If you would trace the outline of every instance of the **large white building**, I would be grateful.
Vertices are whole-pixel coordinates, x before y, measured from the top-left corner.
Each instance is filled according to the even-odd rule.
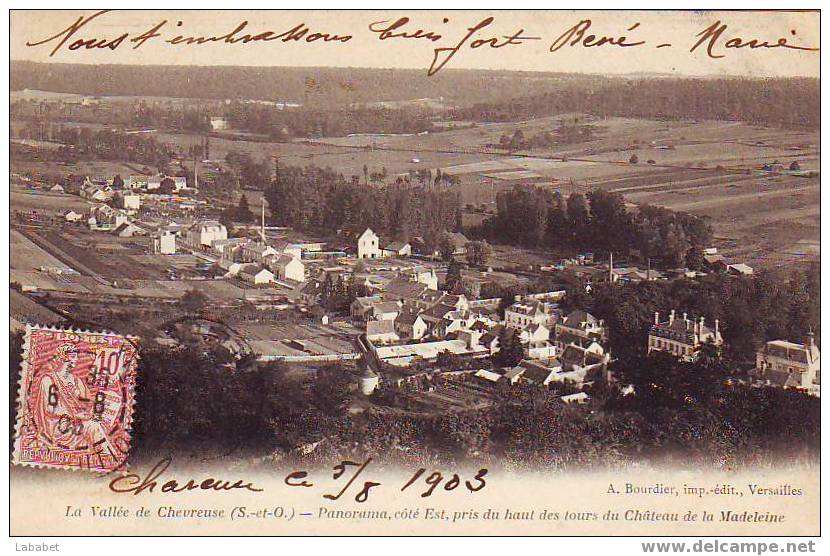
[[[505,324],[510,327],[522,329],[532,325],[543,325],[547,326],[550,316],[543,302],[534,300],[524,302],[516,302],[505,310]]]
[[[379,237],[368,227],[358,239],[358,259],[370,258],[371,259],[383,257],[383,252],[379,246]]]
[[[157,254],[176,254],[176,234],[170,230],[161,230],[153,237],[153,251]]]
[[[648,338],[648,353],[659,351],[667,352],[686,360],[695,359],[704,343],[719,347],[724,343],[719,330],[719,320],[714,320],[714,330],[705,325],[705,319],[701,317],[696,321],[688,319],[685,312],[682,319],[675,318],[675,311],[672,310],[667,321],[660,322],[658,312],[654,314],[654,323],[650,330]]]
[[[225,226],[219,222],[214,220],[203,220],[196,223],[189,228],[187,232],[187,243],[195,248],[204,247],[211,247],[214,241],[227,239],[227,230]]]
[[[126,210],[131,211],[139,211],[141,204],[141,199],[139,195],[128,191],[119,192],[118,197],[120,207]]]
[[[755,384],[768,385],[803,390],[815,395],[819,395],[820,383],[820,350],[816,345],[812,333],[805,345],[782,340],[775,340],[767,342],[756,354],[756,367],[751,373]]]

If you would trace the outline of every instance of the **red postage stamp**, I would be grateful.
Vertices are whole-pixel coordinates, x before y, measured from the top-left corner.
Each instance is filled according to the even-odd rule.
[[[112,333],[36,327],[27,327],[21,373],[13,464],[69,469],[115,470],[124,464],[130,447],[137,355],[134,339]]]

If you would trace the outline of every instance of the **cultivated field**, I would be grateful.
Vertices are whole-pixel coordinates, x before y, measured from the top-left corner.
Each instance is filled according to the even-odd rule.
[[[761,166],[776,161],[787,167],[796,161],[803,172],[819,171],[819,139],[817,134],[727,122],[658,121],[620,118],[582,119],[595,128],[591,141],[509,153],[489,146],[520,128],[527,139],[542,131],[555,131],[561,119],[574,120],[574,114],[560,116],[513,123],[485,123],[422,135],[365,135],[276,143],[211,137],[211,159],[220,160],[230,151],[246,152],[258,159],[278,158],[281,165],[315,165],[333,167],[349,178],[353,174],[362,180],[364,164],[371,173],[385,168],[391,177],[427,168],[458,176],[463,203],[475,205],[480,212],[465,214],[465,223],[475,223],[484,217],[480,211],[491,212],[496,193],[519,183],[531,183],[567,194],[599,188],[622,192],[631,204],[653,204],[711,217],[718,245],[726,253],[760,265],[779,265],[817,257],[817,249],[811,242],[819,241],[819,178],[763,172]],[[156,133],[157,139],[176,145],[181,152],[203,140],[199,135]],[[111,163],[97,163],[71,168],[74,172],[129,173],[130,167]],[[24,200],[13,196],[12,207]],[[639,161],[635,165],[628,161],[634,154]],[[249,201],[259,204],[258,196],[252,195]]]

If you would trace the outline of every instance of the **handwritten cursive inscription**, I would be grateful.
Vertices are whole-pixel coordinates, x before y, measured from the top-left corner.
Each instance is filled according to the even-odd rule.
[[[711,58],[724,58],[726,54],[719,54],[718,47],[729,49],[737,49],[748,48],[752,50],[762,48],[782,48],[805,51],[819,51],[819,47],[810,47],[799,45],[789,44],[787,37],[780,37],[772,43],[758,38],[744,38],[737,36],[729,37],[726,33],[728,26],[719,20],[714,23],[696,35],[700,39],[691,47],[690,52],[694,52],[701,45],[706,44],[706,53]],[[791,35],[796,36],[796,30],[790,30]]]
[[[110,490],[117,493],[131,493],[136,496],[144,491],[153,492],[159,484],[159,479],[172,463],[172,458],[166,458],[159,461],[144,478],[137,474],[131,473],[113,478],[109,485]],[[246,490],[254,492],[262,492],[262,489],[256,488],[253,483],[240,480],[233,482],[208,477],[199,482],[194,479],[190,479],[182,485],[175,479],[168,480],[161,485],[160,492],[165,493],[178,493],[196,490],[210,490],[218,492],[234,490]]]
[[[185,47],[209,44],[218,45],[247,45],[253,43],[322,43],[339,47],[356,37],[351,32],[314,30],[304,23],[298,23],[283,30],[251,30],[247,20],[225,28],[226,32],[213,34],[187,33],[184,21],[161,20],[141,33],[115,32],[109,37],[90,32],[91,24],[110,10],[100,10],[88,16],[81,16],[61,30],[44,38],[26,42],[27,47],[51,46],[50,57],[57,53],[90,50],[117,50],[125,44],[137,49],[151,42],[169,46]],[[642,37],[643,29],[640,22],[629,23],[617,30],[605,27],[598,31],[598,25],[590,19],[582,19],[560,31],[554,31],[548,52],[554,53],[575,48],[597,50],[624,50],[651,48],[672,48],[672,43],[690,45],[689,54],[702,49],[710,59],[722,59],[732,50],[759,53],[769,49],[778,49],[817,53],[819,47],[806,45],[796,39],[797,31],[791,28],[789,35],[772,39],[731,33],[727,23],[718,20],[684,41],[682,37],[672,37],[672,42],[647,41]],[[431,28],[414,22],[406,15],[391,19],[374,21],[368,24],[368,32],[384,45],[400,42],[429,45],[433,55],[427,71],[428,76],[434,76],[464,52],[480,49],[490,55],[497,55],[494,51],[508,47],[520,47],[530,42],[544,39],[528,33],[522,28],[504,33],[493,16],[486,17],[458,32],[448,32],[449,17],[443,17],[438,25]]]
[[[312,43],[317,42],[342,44],[352,39],[353,35],[313,31],[304,23],[300,23],[287,30],[280,32],[269,30],[254,32],[247,32],[248,21],[242,21],[229,32],[215,35],[189,35],[177,34],[164,40],[165,44],[187,46],[214,43],[230,45],[275,41]],[[125,42],[132,43],[133,49],[137,49],[149,41],[161,37],[163,28],[169,25],[167,20],[162,20],[146,31],[131,37],[129,33],[121,33],[116,38],[98,37],[84,37],[80,35],[81,30],[94,20],[111,10],[101,10],[87,17],[81,16],[67,27],[55,34],[40,40],[26,42],[27,47],[33,47],[50,44],[54,45],[49,55],[51,57],[64,48],[69,51],[100,49],[116,50]],[[179,20],[174,27],[180,28],[185,24]]]

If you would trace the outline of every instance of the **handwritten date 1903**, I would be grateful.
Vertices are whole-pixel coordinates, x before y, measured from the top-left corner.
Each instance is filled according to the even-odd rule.
[[[429,497],[443,482],[443,490],[448,492],[460,487],[462,483],[462,477],[455,473],[448,477],[437,470],[427,474],[427,468],[420,468],[412,474],[407,482],[401,487],[400,492],[405,491],[417,483],[427,487],[421,491],[421,497]],[[369,458],[362,463],[345,460],[333,467],[334,472],[332,478],[336,481],[345,475],[347,469],[353,468],[353,473],[338,492],[323,494],[323,498],[334,501],[339,500],[371,463],[373,459]],[[283,481],[287,486],[312,488],[316,484],[308,479],[309,475],[308,471],[295,471],[288,474]],[[464,487],[470,492],[476,492],[487,486],[484,477],[489,473],[487,469],[481,468],[471,479],[463,481]],[[362,503],[366,501],[372,488],[379,487],[381,483],[369,480],[365,480],[362,487],[356,486],[359,490],[354,497],[355,501]]]

